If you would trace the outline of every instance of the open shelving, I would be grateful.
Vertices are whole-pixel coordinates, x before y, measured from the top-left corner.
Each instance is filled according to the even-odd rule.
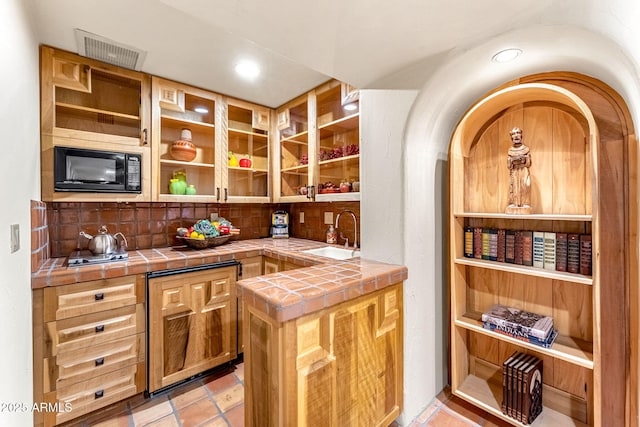
[[[507,263],[464,257],[464,227],[481,227],[589,234],[594,238],[593,255],[599,251],[597,188],[592,186],[593,171],[597,167],[595,123],[590,111],[576,95],[555,86],[542,84],[532,84],[511,87],[495,92],[474,106],[461,121],[453,136],[450,152],[451,213],[450,220],[450,256],[452,393],[515,425],[523,425],[502,413],[502,362],[516,350],[534,354],[543,360],[544,411],[533,425],[595,425],[596,403],[602,397],[594,385],[601,369],[598,356],[600,342],[599,315],[600,268],[597,256],[593,257],[593,276],[588,276]],[[494,304],[501,304],[553,317],[559,336],[549,349],[482,328],[481,315]],[[532,158],[531,214],[523,215],[506,214],[509,183],[509,173],[504,159],[511,144],[509,132],[514,126],[523,129],[523,143],[529,146]]]

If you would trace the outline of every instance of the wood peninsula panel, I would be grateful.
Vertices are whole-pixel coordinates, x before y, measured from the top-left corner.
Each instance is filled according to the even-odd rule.
[[[330,308],[279,324],[251,305],[245,311],[245,327],[249,342],[245,357],[245,419],[248,426],[295,425],[375,425],[386,426],[399,416],[402,406],[403,357],[402,284],[398,283],[389,287]]]

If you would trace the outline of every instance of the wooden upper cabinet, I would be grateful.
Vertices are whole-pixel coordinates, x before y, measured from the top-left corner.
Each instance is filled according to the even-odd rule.
[[[42,198],[46,201],[139,201],[150,200],[150,173],[151,169],[149,129],[150,125],[150,78],[145,74],[117,67],[46,46],[41,46],[41,139],[42,161]],[[101,194],[62,192],[54,192],[53,185],[53,146],[61,146],[142,154],[142,194],[121,193]]]
[[[152,148],[153,168],[152,191],[154,201],[175,202],[181,201],[200,202],[217,202],[221,200],[221,184],[218,175],[222,157],[219,144],[221,137],[218,124],[221,120],[219,110],[220,98],[217,94],[153,76],[152,81]],[[170,191],[171,179],[186,179],[187,185],[193,185],[196,194],[175,194]],[[182,151],[178,152],[175,147],[182,144],[191,144],[192,158]],[[178,143],[186,139],[191,141]]]
[[[221,150],[224,154],[219,171],[223,189],[222,202],[270,202],[270,138],[271,109],[230,98],[224,98],[222,107],[223,111],[222,117],[226,122],[225,131],[222,132]]]
[[[359,92],[347,84],[332,80],[280,107],[276,112],[276,127],[278,134],[278,143],[274,145],[274,164],[279,176],[274,181],[274,200],[279,201],[314,201],[359,200],[360,178],[360,131]]]
[[[316,192],[315,200],[320,201],[345,200],[359,200],[360,174],[360,134],[359,127],[360,119],[359,92],[348,84],[334,81],[316,89],[317,139],[316,151],[317,155]]]
[[[288,202],[305,201],[310,201],[312,194],[310,188],[313,184],[313,165],[315,161],[314,142],[316,133],[315,124],[315,96],[312,92],[301,96],[287,103],[276,111],[277,125],[277,142],[273,147],[273,155],[276,174],[274,181],[274,201]]]

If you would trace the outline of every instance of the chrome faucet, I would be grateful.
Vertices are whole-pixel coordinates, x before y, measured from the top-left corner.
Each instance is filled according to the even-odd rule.
[[[352,216],[354,224],[354,242],[353,249],[355,250],[358,248],[357,243],[357,220],[356,216],[354,212],[350,210],[343,210],[336,216],[335,227],[335,228],[339,230],[338,224],[340,218],[343,213],[348,213]],[[348,238],[344,237],[343,233],[341,231],[340,234],[340,238],[344,240],[345,240],[345,248],[349,248],[349,244]]]

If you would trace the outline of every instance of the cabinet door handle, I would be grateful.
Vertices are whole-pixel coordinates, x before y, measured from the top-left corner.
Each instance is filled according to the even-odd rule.
[[[104,325],[99,325],[95,327],[95,332],[97,333],[104,332]]]
[[[143,136],[142,141],[143,145],[148,145],[148,132],[147,128],[144,128],[142,131]]]
[[[219,201],[220,201],[220,187],[216,187],[216,200]]]
[[[104,293],[99,293],[95,294],[95,301],[99,301],[104,299]]]
[[[225,195],[224,197],[224,201],[227,202],[228,198],[228,188],[225,188],[224,191]]]
[[[99,390],[94,393],[95,400],[103,397],[104,395],[104,390]]]
[[[100,366],[104,364],[104,357],[101,357],[95,360],[95,367]]]

